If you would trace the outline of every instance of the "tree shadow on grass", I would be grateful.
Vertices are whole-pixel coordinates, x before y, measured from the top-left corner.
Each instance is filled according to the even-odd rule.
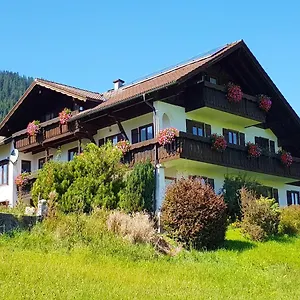
[[[247,250],[253,249],[253,248],[257,247],[257,245],[249,241],[233,240],[226,240],[224,244],[223,248],[230,251],[234,251],[241,252]]]

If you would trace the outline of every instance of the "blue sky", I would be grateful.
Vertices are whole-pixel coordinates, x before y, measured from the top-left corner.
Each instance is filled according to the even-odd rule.
[[[128,82],[149,74],[230,42],[243,39],[285,96],[299,114],[300,108],[298,87],[300,78],[299,72],[300,68],[300,4],[298,0],[282,1],[258,0],[246,1],[197,1],[157,0],[147,1],[128,1],[65,0],[37,1],[33,0],[19,1],[0,0],[0,22],[1,34],[0,69],[14,71],[30,76],[43,78],[96,91],[102,92],[112,87],[112,81],[117,78],[121,78]]]

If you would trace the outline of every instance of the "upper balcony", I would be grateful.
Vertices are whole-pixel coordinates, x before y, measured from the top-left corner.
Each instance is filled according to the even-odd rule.
[[[241,170],[266,174],[298,180],[300,179],[300,159],[294,157],[292,166],[286,167],[282,164],[278,154],[263,154],[258,158],[249,158],[246,146],[228,145],[227,149],[223,152],[218,152],[211,149],[211,142],[209,138],[199,137],[187,133],[181,132],[172,144],[164,146],[160,146],[155,139],[133,145],[131,150],[127,155],[125,160],[131,164],[149,159],[154,163],[156,159],[160,162],[176,159],[185,159],[197,161]]]
[[[256,97],[247,94],[243,94],[243,100],[239,103],[230,103],[227,98],[226,93],[226,86],[214,84],[204,81],[197,85],[193,91],[189,92],[188,98],[190,98],[188,101],[186,110],[189,112],[203,107],[207,107],[242,117],[248,119],[254,120],[258,123],[263,123],[266,119],[266,113],[259,108],[258,102]]]
[[[71,141],[76,140],[74,133],[76,128],[72,125],[68,124],[63,124],[65,125],[60,124],[59,118],[54,118],[54,119],[44,122],[40,124],[41,128],[40,132],[34,136],[28,136],[26,129],[13,134],[12,138],[13,137],[15,141],[15,148],[22,152],[37,152],[43,149],[43,148],[58,145],[63,142]]]

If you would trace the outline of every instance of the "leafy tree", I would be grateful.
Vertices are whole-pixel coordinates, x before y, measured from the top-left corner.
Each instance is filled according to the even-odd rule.
[[[143,163],[137,163],[132,170],[128,175],[125,182],[125,188],[120,191],[120,200],[119,207],[127,211],[131,212],[135,212],[144,210],[151,211],[153,210],[153,200],[155,184],[154,168],[150,161]]]
[[[39,196],[48,199],[49,193],[54,190],[57,192],[57,196],[58,208],[65,212],[81,211],[88,212],[94,207],[116,208],[119,200],[118,194],[123,185],[123,178],[127,167],[120,163],[122,155],[121,151],[114,147],[109,142],[100,148],[91,143],[86,146],[84,152],[74,158],[73,161],[63,163],[61,162],[49,162],[45,164],[43,169],[39,172],[38,177],[33,187],[32,194],[34,200],[37,201]]]

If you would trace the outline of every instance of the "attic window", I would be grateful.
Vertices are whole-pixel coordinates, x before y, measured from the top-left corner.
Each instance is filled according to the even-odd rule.
[[[217,78],[213,77],[209,77],[209,82],[213,84],[217,84]]]

